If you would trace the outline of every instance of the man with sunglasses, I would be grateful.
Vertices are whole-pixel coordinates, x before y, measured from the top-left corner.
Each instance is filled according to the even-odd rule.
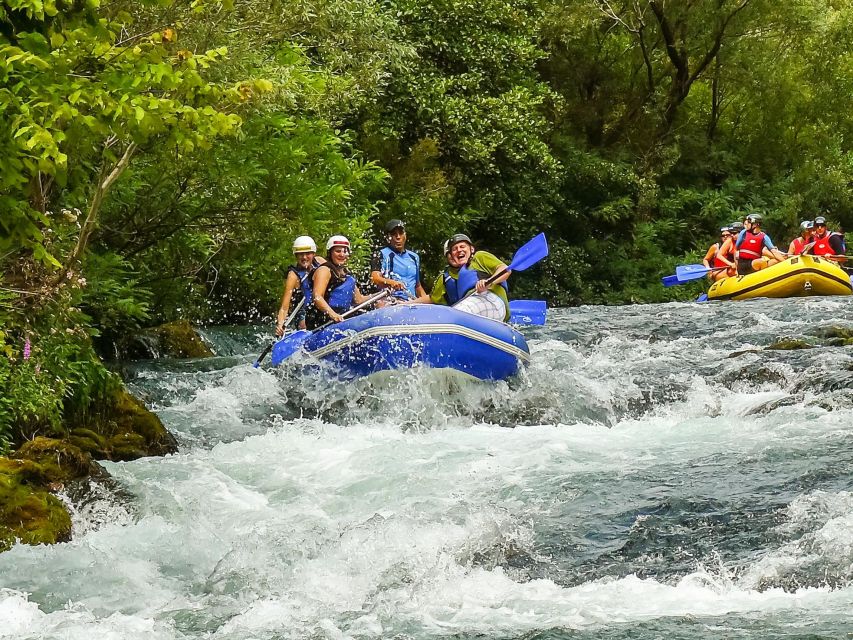
[[[828,231],[826,220],[823,216],[817,216],[814,221],[814,234],[813,238],[814,244],[810,251],[811,255],[830,257],[835,260],[840,261],[845,261],[846,259],[843,255],[846,251],[846,244],[843,234]]]
[[[789,246],[788,255],[801,255],[814,244],[813,237],[813,231],[814,223],[810,220],[806,220],[801,222],[800,226],[801,232],[800,236],[792,240]]]
[[[708,273],[709,280],[716,281],[727,277],[736,275],[736,267],[734,261],[733,244],[730,240],[732,236],[732,229],[729,225],[720,229],[721,237],[721,241],[710,246],[703,260],[704,267],[716,269]],[[721,251],[722,247],[728,243],[729,250],[725,252]]]

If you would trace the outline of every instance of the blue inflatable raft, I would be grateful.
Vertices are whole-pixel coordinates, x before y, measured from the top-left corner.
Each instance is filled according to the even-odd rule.
[[[444,306],[421,304],[399,304],[368,312],[317,331],[304,342],[304,351],[314,357],[337,365],[344,373],[355,377],[366,376],[380,371],[420,366],[454,369],[484,380],[501,380],[511,376],[529,362],[529,349],[523,336],[510,325]],[[273,346],[271,359],[273,365],[278,366],[287,355],[283,350],[284,338]]]

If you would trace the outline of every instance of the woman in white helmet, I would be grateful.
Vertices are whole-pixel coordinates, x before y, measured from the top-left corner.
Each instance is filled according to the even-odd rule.
[[[275,332],[278,337],[283,335],[286,318],[289,313],[294,291],[299,291],[305,301],[300,312],[297,316],[297,325],[299,329],[305,329],[306,310],[311,304],[313,297],[311,276],[314,270],[325,262],[324,258],[316,256],[317,247],[313,239],[309,236],[298,236],[293,243],[293,253],[297,263],[288,267],[280,308],[278,312]]]
[[[328,241],[326,247],[327,251],[326,262],[313,272],[313,303],[307,314],[306,322],[308,329],[314,329],[330,320],[337,322],[343,320],[342,314],[354,306],[363,302],[367,299],[359,290],[354,277],[350,273],[346,266],[350,253],[350,243],[347,238],[341,235],[334,235]]]

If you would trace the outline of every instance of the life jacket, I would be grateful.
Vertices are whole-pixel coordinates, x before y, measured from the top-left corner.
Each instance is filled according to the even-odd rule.
[[[335,271],[330,269],[332,276],[327,287],[325,298],[330,307],[337,313],[343,313],[348,310],[353,306],[353,296],[356,285],[355,279],[351,274],[347,273],[341,278],[337,277]]]
[[[793,255],[801,255],[808,243],[803,240],[802,236],[801,236],[794,239],[792,244],[794,248]]]
[[[712,267],[716,268],[720,268],[729,267],[729,265],[716,255],[715,255],[712,262]],[[724,256],[732,261],[733,258],[733,250]],[[718,252],[721,246],[718,242],[714,246],[717,247]]]
[[[739,249],[739,258],[743,260],[752,260],[761,258],[764,245],[765,233],[761,232],[757,234],[753,234],[750,232],[745,236],[744,240]]]
[[[385,247],[381,250],[383,270],[382,275],[386,278],[395,280],[405,284],[407,289],[395,291],[394,296],[401,298],[417,297],[416,290],[420,277],[420,257],[414,252],[407,250],[399,254],[389,247]]]
[[[449,305],[451,306],[466,296],[470,291],[474,290],[479,279],[488,279],[492,274],[467,269],[464,267],[459,270],[458,278],[453,278],[450,273],[449,268],[445,268],[443,274],[443,278],[445,286],[445,296]],[[500,284],[508,294],[508,287],[505,281]]]
[[[450,275],[449,268],[444,268],[443,277],[445,288],[445,295],[448,305],[453,305],[463,297],[460,293],[458,284],[458,280]]]
[[[821,238],[816,237],[814,246],[810,252],[814,255],[820,256],[827,255],[835,255],[836,252],[831,245],[830,238],[835,237],[841,237],[842,254],[846,251],[846,243],[845,243],[842,235],[835,232],[829,232]]]
[[[311,304],[313,300],[313,273],[321,264],[314,258],[309,269],[302,269],[294,265],[288,266],[288,272],[292,272],[296,274],[299,279],[300,289],[305,299],[305,305],[307,306]]]

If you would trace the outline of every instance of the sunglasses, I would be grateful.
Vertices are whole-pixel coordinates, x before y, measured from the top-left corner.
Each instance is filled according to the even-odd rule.
[[[727,232],[721,234],[721,237],[725,238],[727,237],[731,237],[732,234]]]

